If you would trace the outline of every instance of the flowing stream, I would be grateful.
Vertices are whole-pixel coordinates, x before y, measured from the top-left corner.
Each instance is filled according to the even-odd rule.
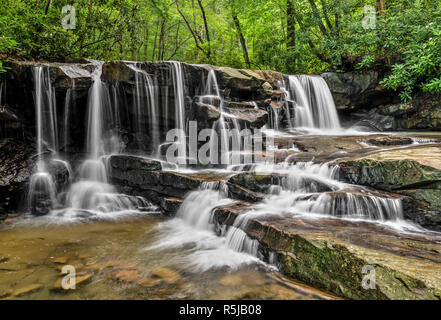
[[[308,161],[265,163],[224,166],[220,168],[199,169],[165,163],[162,153],[167,144],[160,131],[171,126],[160,118],[174,112],[174,127],[180,132],[175,142],[185,160],[190,156],[187,149],[188,107],[186,103],[185,70],[180,62],[168,62],[168,70],[172,88],[167,89],[166,103],[157,96],[164,88],[158,88],[157,79],[135,63],[126,63],[135,73],[131,105],[120,99],[122,89],[118,83],[106,83],[102,77],[102,62],[93,61],[92,82],[87,98],[87,153],[82,159],[65,159],[59,149],[59,137],[66,149],[72,139],[70,118],[75,108],[71,101],[76,93],[76,83],[67,92],[64,101],[64,118],[58,131],[56,100],[48,68],[40,66],[34,68],[34,96],[36,120],[37,164],[31,177],[27,200],[28,212],[42,217],[19,220],[11,225],[1,226],[0,241],[0,259],[4,254],[8,276],[0,282],[5,286],[13,286],[14,280],[25,286],[40,281],[56,283],[58,268],[63,262],[78,265],[84,275],[95,275],[87,290],[64,294],[46,285],[29,297],[39,298],[230,298],[272,298],[276,299],[329,298],[326,294],[282,278],[278,272],[278,263],[272,254],[265,255],[258,240],[251,238],[246,232],[251,220],[272,217],[316,219],[326,218],[366,222],[386,226],[398,232],[425,232],[403,219],[403,201],[397,197],[339,181],[339,167],[331,163]],[[148,139],[151,148],[140,156],[161,159],[164,169],[184,174],[190,172],[229,177],[235,174],[263,174],[272,176],[272,181],[263,192],[265,198],[249,205],[230,226],[215,224],[212,210],[240,202],[233,198],[225,179],[204,182],[196,189],[188,191],[173,218],[162,217],[160,208],[149,198],[121,193],[109,180],[109,157],[121,153],[124,137],[118,131],[126,119],[131,124],[132,134],[140,147]],[[279,84],[287,100],[282,109],[271,109],[268,129],[278,134],[303,134],[310,132],[343,133],[332,96],[322,77],[304,75],[298,76],[290,75]],[[228,109],[214,69],[207,72],[197,103],[212,105],[219,113],[219,118],[211,126],[220,139],[210,139],[210,150],[216,150],[221,145],[230,145],[230,137],[225,129],[248,129]],[[240,147],[221,153],[221,162],[228,164],[237,152],[242,153],[241,141],[231,141]],[[51,171],[54,166],[67,171],[68,181],[62,186]],[[254,101],[250,101],[250,109],[257,110],[261,107]],[[172,93],[174,105],[168,103],[168,92]],[[282,112],[287,122],[281,124]]]

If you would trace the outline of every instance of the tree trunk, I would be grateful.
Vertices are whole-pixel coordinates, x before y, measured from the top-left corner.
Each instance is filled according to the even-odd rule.
[[[45,7],[45,14],[46,16],[48,12],[52,5],[52,0],[48,0]]]
[[[238,19],[237,15],[233,13],[233,20],[237,29],[238,35],[239,33],[239,38],[243,54],[244,58],[247,68],[250,68],[250,62],[247,48],[245,39],[242,32],[239,19]]]
[[[377,0],[377,3],[380,15],[384,15],[385,13],[386,8],[385,1],[386,0]]]
[[[288,53],[289,53],[294,50],[295,46],[295,26],[296,22],[293,3],[292,4],[292,0],[287,0],[287,49]],[[296,68],[296,62],[295,55],[292,59],[290,54],[287,62],[288,72],[294,73]]]

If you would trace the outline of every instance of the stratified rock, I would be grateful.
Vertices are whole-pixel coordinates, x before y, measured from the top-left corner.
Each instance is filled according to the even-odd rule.
[[[133,81],[136,72],[131,68],[125,62],[121,61],[110,61],[104,63],[102,67],[102,74],[104,79],[110,82],[124,82]]]
[[[327,83],[335,101],[335,104],[340,111],[346,109],[351,110],[365,108],[370,108],[389,103],[392,103],[396,98],[396,94],[387,90],[379,84],[381,77],[376,71],[360,71],[358,72],[351,72],[341,73],[329,72],[321,75]]]
[[[235,69],[227,67],[222,67],[216,70],[217,74],[219,74],[218,81],[222,87],[225,87],[227,91],[227,96],[233,98],[239,98],[245,100],[255,100],[264,99],[272,95],[273,88],[264,78],[254,71],[242,69]]]
[[[214,106],[197,102],[194,103],[195,113],[195,118],[198,122],[198,127],[201,128],[209,128],[211,127],[213,122],[217,121],[220,117],[220,113],[218,109]]]
[[[397,116],[409,114],[414,112],[418,109],[416,107],[413,103],[409,102],[407,103],[403,103],[391,105],[384,106],[379,108],[379,113],[383,115],[390,116]]]
[[[438,275],[441,271],[441,257],[436,249],[441,250],[438,238],[423,236],[420,237],[404,235],[378,225],[366,222],[353,222],[336,219],[308,219],[297,217],[287,217],[270,215],[266,216],[261,215],[248,221],[244,230],[248,236],[259,241],[259,251],[267,260],[270,256],[278,261],[279,270],[284,274],[294,279],[315,287],[350,299],[441,299],[441,280]],[[232,225],[238,216],[247,210],[248,204],[243,203],[215,208],[212,218],[217,225]],[[363,288],[363,281],[368,270],[375,270],[375,289]]]
[[[32,284],[27,286],[14,290],[13,295],[15,297],[20,297],[29,294],[33,293],[42,289],[43,287],[43,285],[39,284]]]
[[[148,171],[161,170],[161,162],[148,158],[139,156],[123,155],[111,155],[108,160],[111,167],[112,168],[120,170],[144,170]]]
[[[354,160],[348,160],[340,163],[340,178],[354,184],[369,186],[379,189],[391,191],[396,191],[421,187],[429,188],[438,187],[441,182],[441,171],[421,164],[414,160],[405,159],[401,160],[377,160],[365,158]]]
[[[368,186],[382,190],[390,191],[410,197],[413,201],[404,211],[405,217],[427,228],[437,230],[441,230],[441,208],[440,204],[441,194],[441,174],[439,158],[441,151],[439,147],[426,147],[424,148],[414,148],[386,151],[362,158],[341,161],[339,172],[340,178],[350,183]],[[437,168],[430,166],[438,164]]]
[[[268,119],[268,113],[264,110],[260,109],[248,108],[234,109],[236,108],[223,108],[229,114],[224,114],[226,121],[229,119],[235,119],[238,121],[242,128],[257,129],[263,127],[267,123]]]
[[[273,185],[279,185],[281,181],[282,176],[278,174],[268,174],[246,173],[240,173],[236,174],[229,178],[229,183],[238,185],[248,189],[255,192],[267,193],[269,188]]]
[[[413,143],[412,139],[408,137],[388,136],[389,137],[384,137],[368,139],[367,142],[370,144],[378,146],[396,146],[409,145]]]

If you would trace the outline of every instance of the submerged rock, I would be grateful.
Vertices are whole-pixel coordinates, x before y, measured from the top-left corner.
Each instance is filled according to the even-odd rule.
[[[378,146],[393,146],[408,145],[413,143],[413,139],[406,137],[395,137],[387,136],[389,137],[384,137],[369,139],[366,141],[370,144]]]

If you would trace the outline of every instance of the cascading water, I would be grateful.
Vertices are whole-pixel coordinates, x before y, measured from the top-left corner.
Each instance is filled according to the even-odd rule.
[[[129,67],[135,71],[135,89],[133,102],[134,106],[134,111],[133,113],[136,132],[138,136],[138,140],[142,141],[145,134],[148,133],[151,140],[151,150],[157,150],[159,146],[159,130],[158,126],[159,122],[159,111],[157,103],[155,100],[155,89],[151,76],[131,63]]]
[[[240,156],[242,145],[240,135],[241,127],[239,121],[234,115],[230,114],[224,110],[225,102],[221,95],[215,71],[216,70],[212,69],[208,73],[204,93],[200,98],[200,102],[209,104],[218,108],[219,112],[219,119],[213,123],[212,130],[213,128],[213,134],[210,138],[210,150],[216,150],[220,147],[222,148],[220,163],[227,164],[234,162],[233,158]],[[218,159],[214,159],[212,155],[211,163],[217,163]],[[229,128],[235,130],[235,134],[229,132]],[[232,142],[230,146],[230,133],[231,135]],[[220,145],[219,144],[218,137],[220,137]],[[252,106],[257,107],[257,103]],[[216,132],[218,136],[214,136]]]
[[[29,185],[28,200],[28,207],[34,215],[42,215],[48,213],[56,203],[56,187],[52,177],[47,171],[47,161],[51,159],[58,149],[57,136],[55,98],[54,91],[51,85],[49,70],[40,66],[33,68],[34,76],[34,85],[35,91],[34,96],[36,120],[37,142],[37,161],[36,172],[31,176]],[[53,155],[43,158],[43,144]]]
[[[203,272],[213,268],[223,267],[236,268],[245,264],[259,263],[260,261],[254,253],[257,249],[257,243],[252,240],[244,233],[240,233],[241,229],[235,233],[231,240],[225,237],[220,237],[215,234],[215,227],[212,221],[212,211],[216,207],[233,203],[234,201],[227,197],[228,190],[225,184],[217,182],[203,183],[199,190],[193,191],[188,194],[179,209],[175,218],[169,221],[162,223],[158,228],[160,232],[156,243],[147,250],[151,250],[180,248],[187,251],[187,262],[190,268]]]
[[[341,129],[340,122],[337,113],[333,98],[328,86],[323,78],[319,76],[300,75],[300,80],[309,100],[310,112],[314,121],[314,127],[322,129],[335,130],[337,131]]]
[[[332,95],[324,79],[318,76],[300,75],[301,76],[289,75],[287,84],[285,80],[281,80],[280,89],[285,93],[285,102],[284,109],[286,116],[289,129],[310,130],[315,130],[319,129],[325,132],[337,132],[341,131],[341,127]],[[274,110],[271,108],[270,113],[272,128],[279,131],[279,110]]]
[[[92,75],[93,84],[89,91],[88,102],[87,146],[88,158],[81,163],[78,169],[78,181],[72,184],[66,195],[66,209],[57,210],[53,213],[56,215],[68,216],[85,215],[85,210],[90,214],[98,215],[101,213],[119,212],[154,209],[150,202],[140,197],[135,197],[117,193],[114,187],[108,183],[106,163],[106,152],[113,151],[113,139],[104,139],[105,133],[108,129],[109,124],[116,124],[115,115],[112,109],[110,94],[108,89],[101,80],[102,68],[102,62],[96,62],[94,71]]]
[[[185,108],[184,77],[182,65],[180,62],[172,61],[170,62],[171,68],[171,78],[172,80],[174,93],[175,127],[178,133],[177,140],[175,143],[177,146],[179,154],[185,159],[187,158],[186,135],[186,113]]]

